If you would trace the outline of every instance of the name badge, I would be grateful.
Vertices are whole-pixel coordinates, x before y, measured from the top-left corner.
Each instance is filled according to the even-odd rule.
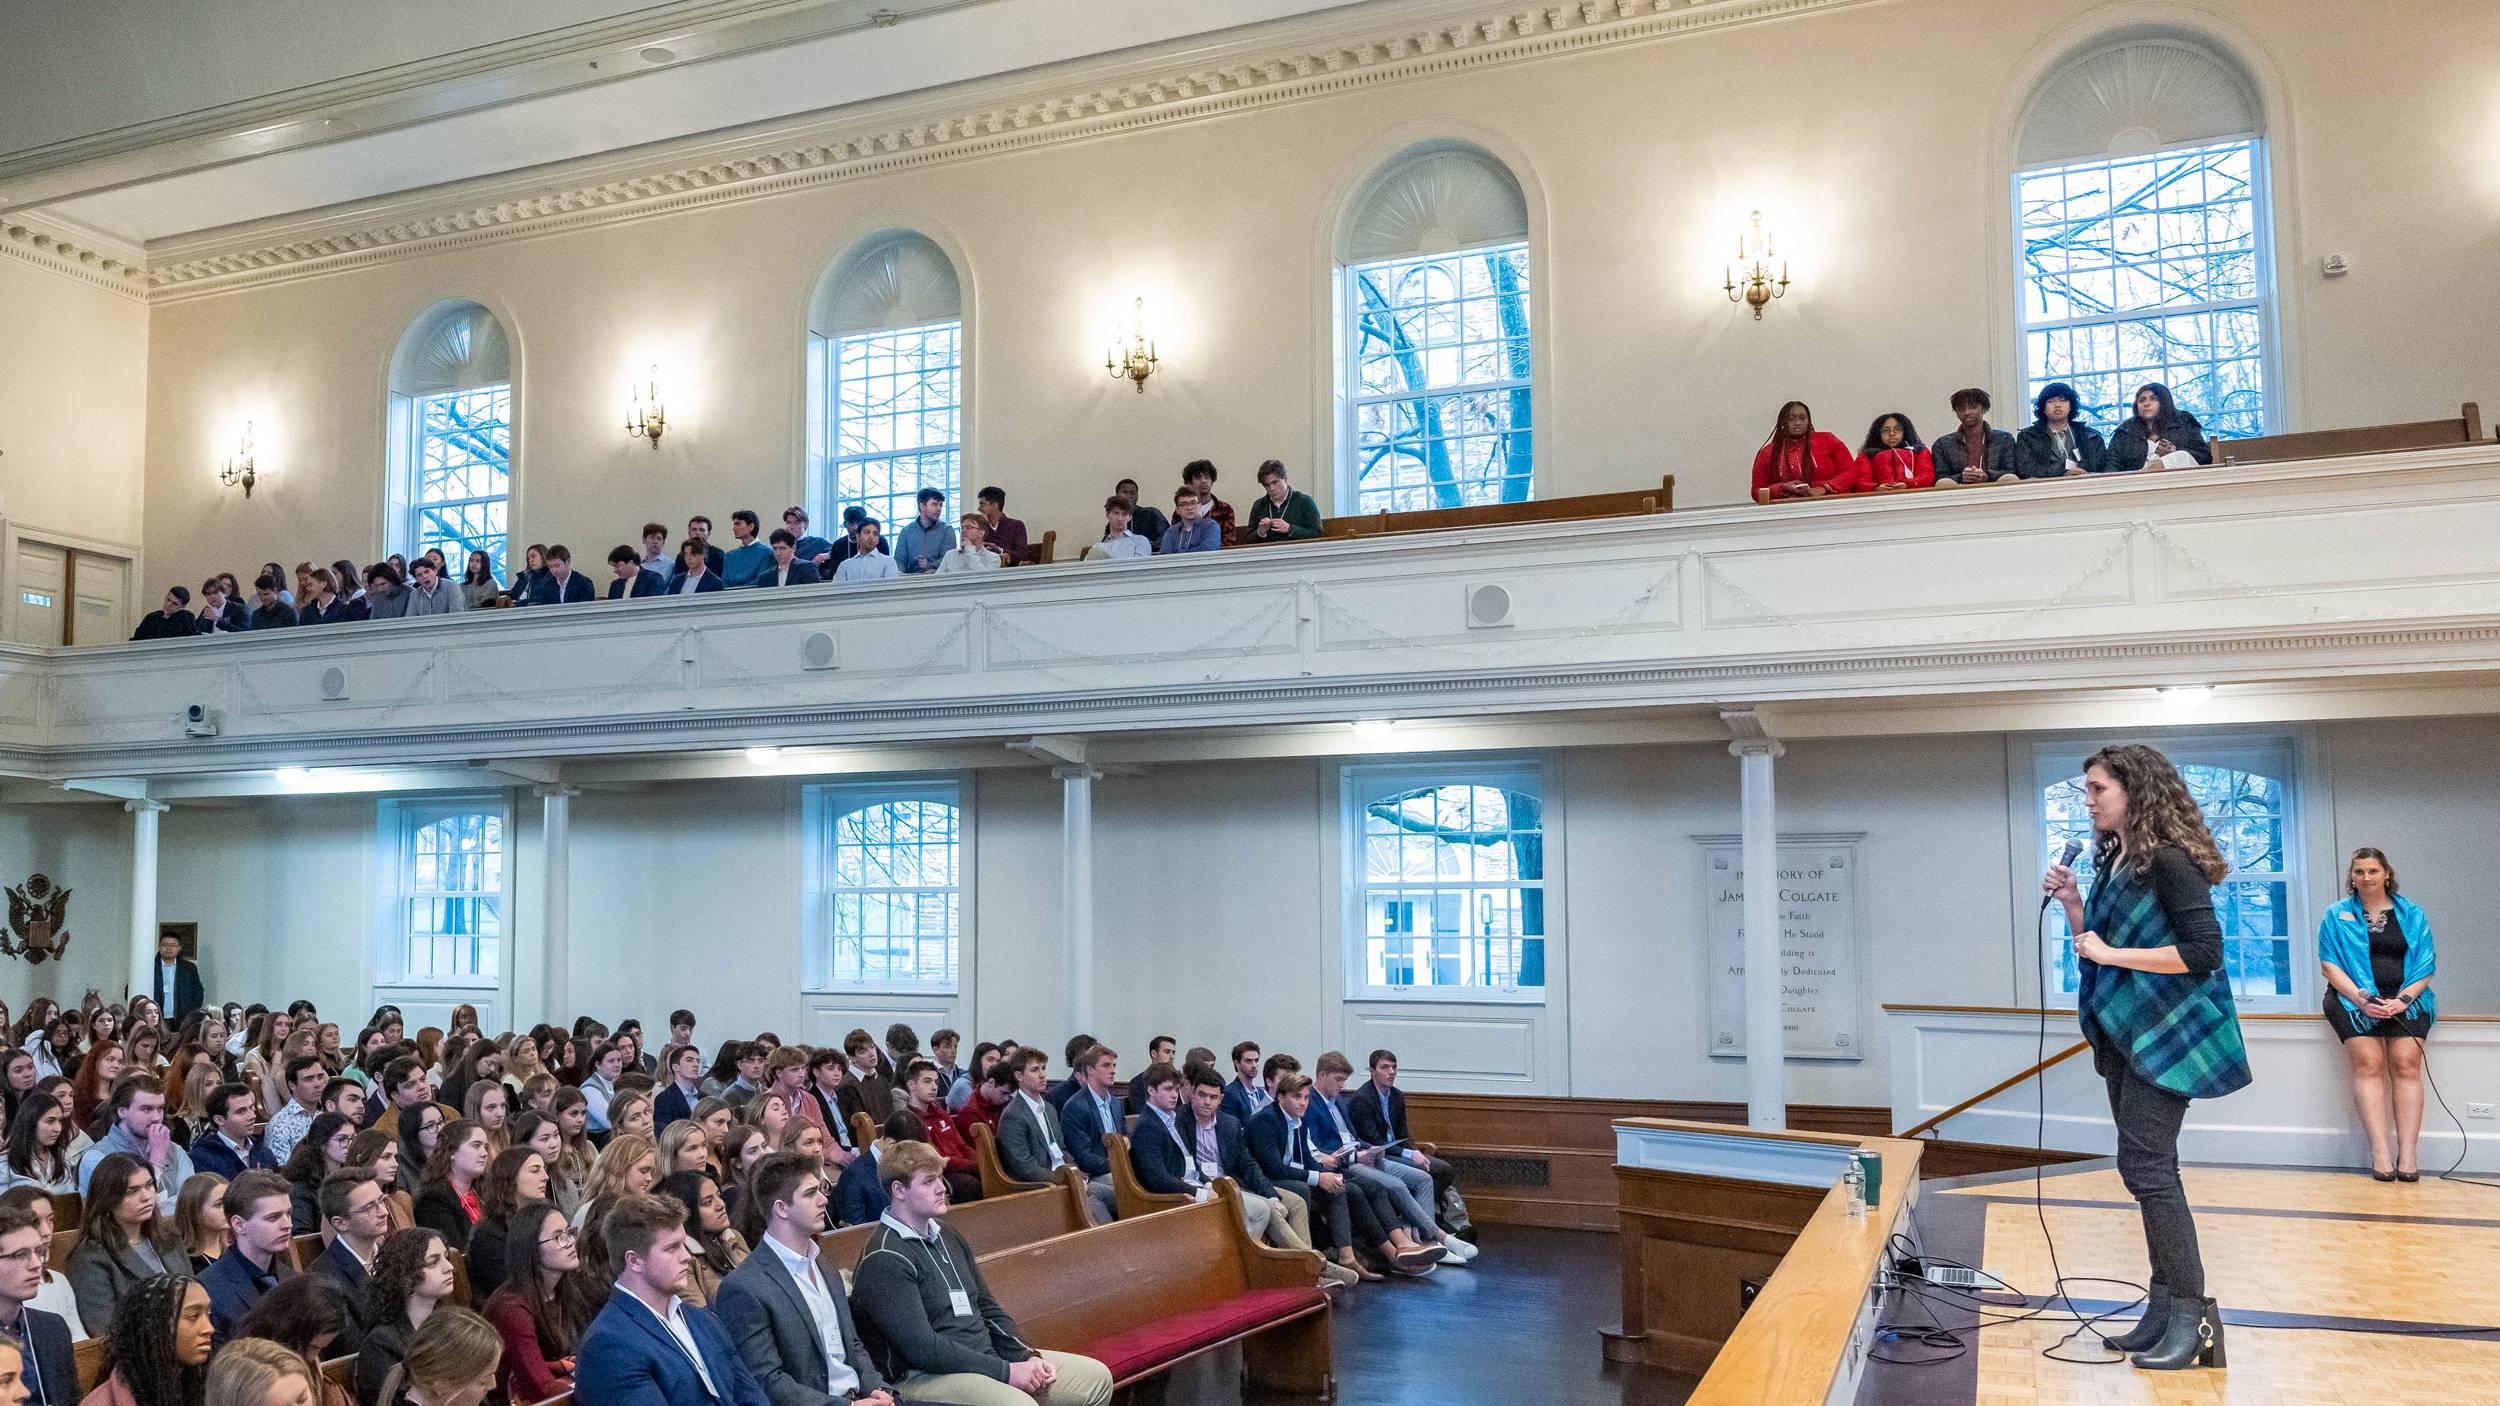
[[[975,1315],[967,1290],[956,1289],[949,1292],[950,1302],[954,1315],[960,1318],[970,1318]]]

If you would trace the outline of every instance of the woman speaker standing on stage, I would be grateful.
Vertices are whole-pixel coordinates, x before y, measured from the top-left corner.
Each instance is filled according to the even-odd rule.
[[[2078,894],[2073,870],[2053,865],[2043,885],[2065,908],[2080,967],[2079,1019],[2105,1082],[2117,1132],[2117,1168],[2142,1215],[2152,1271],[2145,1314],[2131,1333],[2107,1340],[2141,1368],[2163,1370],[2226,1363],[2220,1312],[2206,1291],[2196,1232],[2178,1172],[2176,1143],[2191,1099],[2224,1096],[2248,1084],[2250,1075],[2209,890],[2227,871],[2194,800],[2169,760],[2151,747],[2106,747],[2086,761],[2085,796],[2094,829],[2094,882],[2088,901]]]

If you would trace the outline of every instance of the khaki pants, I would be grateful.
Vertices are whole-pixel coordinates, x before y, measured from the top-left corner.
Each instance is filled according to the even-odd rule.
[[[1284,1215],[1271,1217],[1265,1233],[1267,1243],[1277,1248],[1300,1250],[1314,1249],[1310,1238],[1307,1201],[1294,1190],[1279,1186],[1276,1199],[1285,1207]],[[1245,1191],[1245,1203],[1260,1199]]]
[[[1112,1376],[1101,1362],[1080,1355],[1044,1350],[1038,1354],[1057,1370],[1056,1383],[1039,1397],[1022,1392],[997,1379],[970,1373],[914,1376],[894,1387],[895,1394],[900,1400],[942,1402],[957,1406],[1103,1406],[1112,1394]]]

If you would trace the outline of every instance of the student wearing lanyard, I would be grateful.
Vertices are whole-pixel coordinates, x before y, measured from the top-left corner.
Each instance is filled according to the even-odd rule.
[[[60,1316],[31,1307],[29,1302],[40,1291],[47,1260],[47,1242],[34,1211],[21,1208],[0,1212],[0,1344],[15,1348],[20,1358],[18,1373],[24,1387],[26,1406],[70,1406],[80,1398],[75,1358],[67,1325]]]
[[[611,1260],[618,1268],[615,1290],[578,1345],[575,1398],[585,1406],[774,1406],[718,1323],[706,1310],[686,1307],[681,1297],[692,1262],[681,1205],[666,1197],[637,1194],[622,1197],[607,1214],[601,1233]]]
[[[1111,1397],[1112,1376],[1104,1364],[1087,1356],[1030,1348],[1018,1336],[1016,1325],[991,1296],[969,1246],[939,1219],[948,1206],[943,1156],[924,1143],[904,1142],[892,1149],[879,1168],[890,1201],[854,1270],[853,1307],[864,1319],[877,1364],[904,1402],[957,1402],[965,1406],[1032,1406],[1044,1394],[1053,1406],[1100,1406]]]
[[[759,1248],[721,1282],[714,1309],[747,1365],[776,1406],[828,1406],[846,1401],[868,1406],[894,1406],[894,1397],[869,1356],[856,1328],[837,1272],[822,1262],[815,1239],[828,1225],[828,1193],[824,1178],[808,1157],[777,1153],[758,1162],[749,1175],[748,1193],[764,1210]]]

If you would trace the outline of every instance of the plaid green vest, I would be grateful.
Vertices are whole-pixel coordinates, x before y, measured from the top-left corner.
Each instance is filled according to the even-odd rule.
[[[2079,1013],[2088,1041],[2121,1054],[2137,1077],[2184,1097],[2209,1098],[2227,1095],[2252,1081],[2228,976],[2222,967],[2204,975],[2153,973],[2082,963]],[[2087,926],[2115,948],[2157,948],[2177,941],[2151,885],[2114,863],[2098,875],[2086,905]]]

